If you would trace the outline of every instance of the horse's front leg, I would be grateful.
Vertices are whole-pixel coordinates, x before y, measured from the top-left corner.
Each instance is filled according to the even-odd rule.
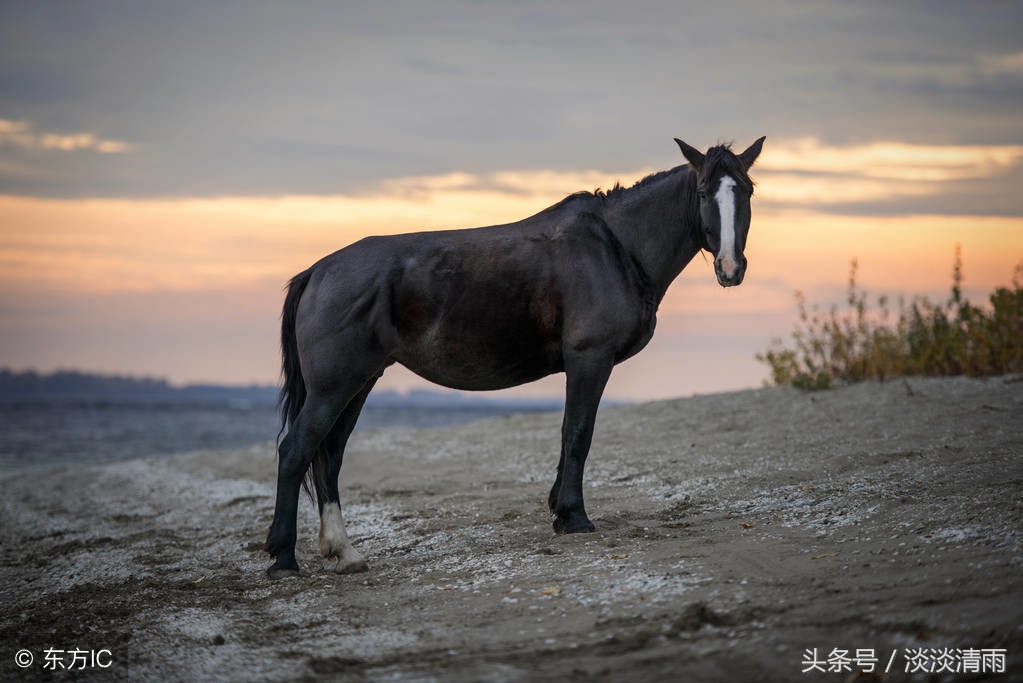
[[[613,357],[607,354],[592,351],[566,356],[566,404],[562,430],[562,447],[558,478],[550,499],[555,499],[552,506],[554,530],[558,533],[592,532],[595,528],[585,512],[582,488],[584,465],[590,446],[599,402],[613,366]]]
[[[548,500],[548,508],[552,515],[554,515],[563,480],[563,474],[565,459],[565,452],[563,447],[557,468],[557,473],[555,481],[549,493]],[[565,422],[563,416],[562,433],[564,435],[565,427]]]

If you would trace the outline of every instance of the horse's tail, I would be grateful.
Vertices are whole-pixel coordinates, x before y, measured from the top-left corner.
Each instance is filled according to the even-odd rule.
[[[296,322],[298,305],[311,277],[311,269],[298,274],[289,281],[281,318],[282,383],[278,401],[281,413],[281,426],[277,436],[277,446],[279,451],[281,438],[285,431],[293,425],[306,399],[306,388],[300,365],[296,333]]]

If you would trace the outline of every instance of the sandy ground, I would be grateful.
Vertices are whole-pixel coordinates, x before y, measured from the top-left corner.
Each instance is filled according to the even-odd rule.
[[[594,534],[555,537],[544,504],[555,468],[560,415],[518,416],[439,430],[390,430],[356,436],[341,476],[350,535],[371,564],[367,574],[339,575],[317,555],[315,506],[302,499],[299,547],[304,576],[271,583],[262,572],[270,562],[260,549],[272,513],[275,464],[270,445],[243,451],[209,452],[5,477],[0,518],[1,680],[70,678],[44,670],[45,649],[99,651],[106,668],[79,665],[75,679],[254,680],[691,680],[696,681],[1023,680],[1023,377],[870,383],[814,394],[776,388],[601,409],[587,473],[587,508],[598,529]],[[906,673],[906,668],[972,667],[970,650],[1004,651],[1005,674]],[[33,653],[34,664],[19,670],[13,661],[20,648]],[[826,672],[806,672],[814,648]],[[848,650],[848,668],[835,650]]]

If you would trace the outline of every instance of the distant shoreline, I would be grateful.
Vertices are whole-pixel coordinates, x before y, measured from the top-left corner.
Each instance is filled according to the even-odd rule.
[[[176,386],[161,378],[108,375],[71,370],[59,370],[52,373],[40,373],[36,371],[15,371],[0,368],[0,403],[39,403],[124,405],[138,403],[150,405],[169,404],[206,404],[252,406],[274,406],[277,402],[279,387],[275,385],[244,385],[194,384]],[[539,410],[544,409],[557,410],[563,408],[563,398],[543,398],[493,397],[446,390],[415,389],[406,393],[388,389],[377,389],[370,396],[367,406],[466,408],[477,406],[507,409]]]

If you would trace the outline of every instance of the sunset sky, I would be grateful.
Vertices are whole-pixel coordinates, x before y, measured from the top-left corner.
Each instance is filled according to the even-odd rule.
[[[793,328],[796,290],[825,305],[842,300],[851,258],[859,259],[859,282],[874,294],[948,296],[955,245],[962,245],[967,293],[979,303],[1023,258],[1023,4],[1006,2],[802,3],[708,2],[133,3],[92,1],[76,3],[4,3],[0,8],[0,366],[48,371],[58,368],[164,377],[174,382],[273,383],[278,376],[278,319],[284,281],[319,258],[368,234],[495,224],[525,217],[575,191],[632,183],[648,173],[683,163],[673,136],[701,148],[729,140],[741,149],[763,134],[768,138],[758,162],[746,281],[740,288],[718,288],[709,259],[697,257],[668,292],[651,346],[614,373],[607,395],[638,400],[759,386],[768,372],[752,355]],[[403,389],[427,384],[395,367],[380,385]],[[554,378],[516,390],[519,395],[557,395],[564,379]]]

